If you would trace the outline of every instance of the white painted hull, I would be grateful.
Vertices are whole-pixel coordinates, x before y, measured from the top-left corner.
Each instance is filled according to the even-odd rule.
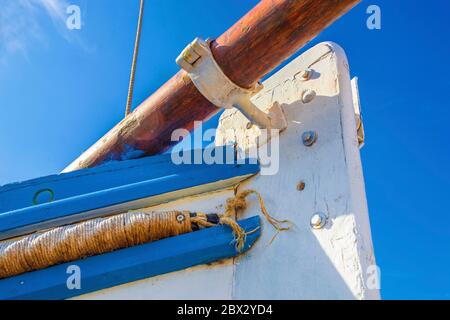
[[[356,127],[354,103],[356,96],[352,91],[348,64],[344,53],[340,47],[331,43],[322,43],[309,50],[264,82],[265,89],[252,99],[258,107],[266,111],[275,101],[281,104],[288,121],[288,128],[279,137],[280,155],[278,173],[271,175],[258,175],[241,184],[237,190],[254,189],[261,193],[271,214],[277,218],[288,219],[295,224],[292,230],[280,233],[272,243],[268,244],[274,233],[273,227],[263,219],[262,236],[251,250],[242,256],[206,266],[200,266],[107,289],[77,297],[83,299],[378,299],[379,295],[376,270]],[[252,146],[252,138],[259,135],[259,129],[254,126],[247,130],[248,120],[235,110],[228,110],[222,115],[217,132],[218,140],[227,143],[235,143],[243,150]],[[221,212],[226,199],[234,195],[234,190],[229,189],[186,198],[154,207],[155,210],[175,209],[208,212]],[[319,211],[329,218],[324,228],[315,230],[310,225],[310,217]],[[316,131],[319,137],[312,147],[303,146],[302,133],[310,130]],[[259,208],[256,199],[252,198],[251,205],[241,218],[259,215]],[[305,90],[314,90],[316,94],[312,102],[304,103],[302,97]],[[314,70],[313,77],[305,82],[299,73],[307,68]],[[300,180],[306,184],[302,192],[296,188]]]

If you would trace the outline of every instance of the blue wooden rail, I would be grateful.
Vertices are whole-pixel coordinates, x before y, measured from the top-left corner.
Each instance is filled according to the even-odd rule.
[[[138,280],[178,270],[197,265],[209,263],[221,259],[233,257],[239,254],[236,250],[233,241],[234,237],[229,226],[218,226],[212,228],[186,234],[142,245],[88,258],[9,278],[0,280],[0,299],[64,299]],[[260,236],[260,218],[256,216],[238,222],[246,232],[255,231],[247,235],[246,241],[243,252],[249,249]],[[70,290],[67,285],[67,280],[70,275],[66,272],[71,265],[77,265],[81,273],[81,288]]]
[[[83,220],[123,212],[129,210],[155,205],[191,195],[220,189],[232,186],[249,177],[259,172],[259,165],[254,161],[248,161],[243,164],[237,163],[236,159],[230,164],[183,164],[177,165],[173,163],[170,154],[166,154],[134,160],[108,163],[98,167],[35,179],[29,181],[7,185],[0,188],[0,240]],[[230,152],[229,148],[217,148],[212,152],[221,152],[223,163]],[[205,150],[193,150],[191,157],[195,154]]]

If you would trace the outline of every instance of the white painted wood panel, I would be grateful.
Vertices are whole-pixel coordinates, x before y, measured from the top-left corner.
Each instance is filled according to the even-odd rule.
[[[262,237],[249,252],[233,261],[207,266],[202,266],[120,286],[80,297],[100,299],[161,299],[165,298],[245,299],[379,299],[379,291],[367,286],[370,276],[367,271],[369,266],[375,265],[362,169],[358,145],[348,63],[344,53],[340,47],[332,43],[322,43],[307,51],[265,82],[265,89],[252,100],[257,106],[264,110],[276,102],[281,104],[288,120],[288,129],[279,136],[280,148],[279,171],[274,175],[259,175],[242,184],[238,190],[250,188],[261,192],[270,213],[279,219],[289,218],[296,226],[290,231],[280,233],[272,244],[267,245],[275,230],[263,219]],[[251,147],[253,138],[261,133],[255,126],[246,130],[248,121],[235,110],[227,110],[221,117],[217,133],[217,139],[223,143],[233,143],[244,149]],[[234,193],[231,189],[219,192],[184,199],[156,207],[155,210],[179,209],[197,211],[222,212],[221,204]],[[318,211],[330,217],[324,229],[314,230],[310,227],[310,217]],[[312,147],[305,147],[302,142],[302,133],[311,129],[318,133],[318,140]],[[251,198],[251,205],[241,218],[260,214],[256,198]],[[302,102],[302,95],[305,90],[315,90],[316,97],[309,103]],[[306,82],[301,79],[301,73],[306,67],[314,70],[312,78]],[[305,190],[297,191],[297,184],[301,181],[305,182]]]
[[[236,261],[232,297],[238,299],[378,299],[378,290],[370,290],[367,286],[369,275],[366,268],[375,264],[360,156],[358,146],[348,64],[344,53],[340,47],[331,43],[324,43],[316,46],[298,58],[265,82],[265,90],[253,99],[258,108],[267,109],[274,101],[281,104],[288,120],[288,129],[280,135],[280,161],[278,174],[272,175],[260,175],[241,185],[240,190],[250,188],[260,191],[271,213],[278,218],[291,220],[295,225],[293,230],[281,233],[272,244],[267,245],[275,230],[265,221],[262,237],[250,252]],[[235,139],[228,129],[238,127],[245,128],[248,120],[233,111],[226,111],[222,118],[222,124],[219,128],[228,143]],[[253,128],[237,136],[238,147],[245,148],[251,147],[254,136],[259,134],[259,129]],[[314,231],[310,225],[310,217],[318,211],[330,217],[324,229]],[[311,130],[317,131],[318,140],[312,147],[305,147],[302,142],[302,133]],[[315,90],[316,97],[309,103],[302,102],[302,95],[305,90]],[[310,80],[302,81],[300,71],[310,68],[314,72]],[[244,214],[249,217],[258,213],[259,209],[256,205]],[[299,191],[296,187],[301,180],[305,183],[305,190]]]

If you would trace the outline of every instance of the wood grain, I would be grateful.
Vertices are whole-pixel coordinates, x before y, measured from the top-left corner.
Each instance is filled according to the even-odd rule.
[[[244,87],[249,86],[263,77],[317,35],[321,31],[361,0],[263,0],[246,15],[215,41],[212,44],[212,51],[219,64],[227,75],[238,84]],[[64,170],[65,172],[98,165],[110,160],[122,160],[150,155],[165,151],[174,143],[171,139],[172,132],[176,129],[183,128],[192,131],[194,127],[194,121],[206,120],[220,111],[200,94],[184,71],[180,71],[148,98],[132,113],[115,127]]]

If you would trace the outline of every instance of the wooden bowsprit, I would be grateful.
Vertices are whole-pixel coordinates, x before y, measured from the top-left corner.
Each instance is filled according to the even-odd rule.
[[[249,88],[308,42],[329,25],[357,4],[361,0],[263,0],[227,31],[211,43],[211,50],[219,66],[232,81],[241,87]],[[194,128],[194,122],[208,119],[221,110],[204,97],[197,89],[183,70],[174,76],[122,121],[64,170],[65,172],[98,165],[108,160],[122,160],[155,154],[165,150],[175,143],[171,139],[172,132],[177,129],[184,128],[190,131]]]

